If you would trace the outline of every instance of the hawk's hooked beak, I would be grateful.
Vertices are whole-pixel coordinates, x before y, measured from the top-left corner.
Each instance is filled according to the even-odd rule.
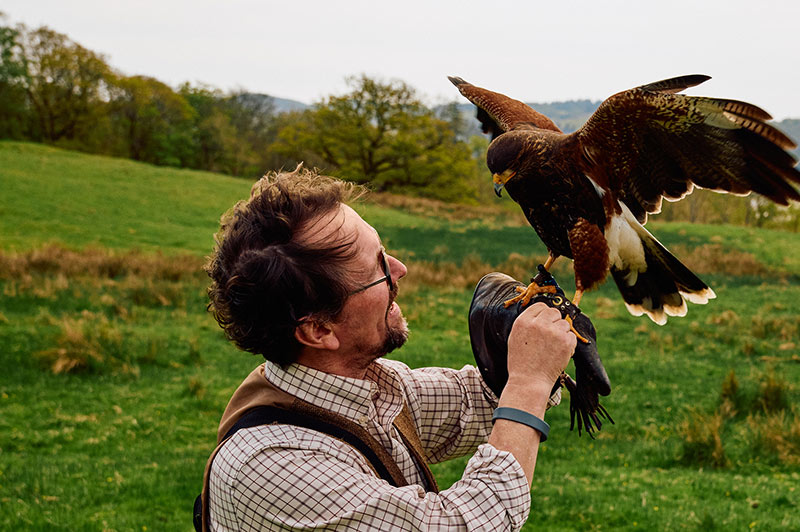
[[[501,192],[507,181],[516,175],[515,171],[508,169],[500,174],[493,174],[494,190],[498,197],[502,197]]]

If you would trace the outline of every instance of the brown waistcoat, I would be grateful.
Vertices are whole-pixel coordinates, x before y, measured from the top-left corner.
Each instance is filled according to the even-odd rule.
[[[223,414],[218,431],[218,444],[212,453],[206,465],[202,495],[203,511],[202,519],[204,532],[208,530],[208,514],[209,502],[208,498],[209,474],[213,459],[226,440],[225,435],[246,412],[257,406],[273,406],[302,413],[326,421],[346,430],[364,442],[375,453],[386,468],[397,486],[409,485],[398,466],[386,449],[360,425],[342,416],[302,400],[278,388],[265,378],[263,364],[252,371],[233,394]],[[427,462],[422,444],[405,402],[402,409],[393,423],[410,452],[420,467],[428,485],[428,491],[438,492],[438,487]],[[365,458],[371,469],[375,470],[369,461]]]

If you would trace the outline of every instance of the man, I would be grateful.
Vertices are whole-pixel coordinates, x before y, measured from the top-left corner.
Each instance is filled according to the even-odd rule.
[[[496,407],[517,408],[542,419],[552,387],[574,351],[576,339],[558,311],[537,302],[518,317],[508,339],[509,379],[498,402],[474,367],[409,369],[405,364],[381,358],[407,341],[408,326],[395,299],[401,279],[408,273],[404,264],[384,251],[378,233],[347,205],[358,193],[357,187],[299,168],[291,173],[270,174],[254,185],[249,201],[238,203],[224,218],[209,267],[211,308],[224,331],[240,348],[263,355],[267,362],[252,373],[231,400],[220,428],[221,436],[250,404],[241,397],[254,387],[266,389],[265,396],[289,398],[362,427],[388,454],[407,482],[395,485],[380,477],[354,446],[316,430],[284,423],[242,428],[221,445],[208,472],[208,525],[211,530],[335,529],[340,530],[519,530],[529,514],[531,485],[541,433],[529,425],[506,419],[491,420]],[[462,478],[449,489],[438,492],[427,477],[427,464],[473,453]],[[397,422],[408,412],[423,453],[416,453]]]

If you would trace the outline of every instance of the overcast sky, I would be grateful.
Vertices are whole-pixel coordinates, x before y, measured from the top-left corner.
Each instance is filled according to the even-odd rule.
[[[346,93],[345,76],[361,74],[405,80],[429,103],[452,101],[459,95],[445,76],[458,75],[473,83],[531,103],[578,99],[599,100],[621,90],[676,75],[703,73],[714,78],[689,93],[747,100],[764,108],[777,119],[800,118],[800,0],[591,1],[505,1],[497,0],[446,2],[408,0],[391,2],[343,0],[310,1],[200,0],[2,0],[0,8],[7,16],[5,24],[47,25],[104,56],[113,67],[127,75],[146,74],[175,86],[185,81],[205,83],[224,90],[240,88],[311,103],[327,95]]]

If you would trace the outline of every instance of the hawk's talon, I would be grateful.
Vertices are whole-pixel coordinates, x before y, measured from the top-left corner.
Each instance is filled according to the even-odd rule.
[[[573,324],[573,320],[571,316],[567,316],[563,319],[569,323],[570,327],[570,331],[574,333],[578,340],[582,342],[587,344],[591,343],[591,341],[582,336],[574,327]]]

